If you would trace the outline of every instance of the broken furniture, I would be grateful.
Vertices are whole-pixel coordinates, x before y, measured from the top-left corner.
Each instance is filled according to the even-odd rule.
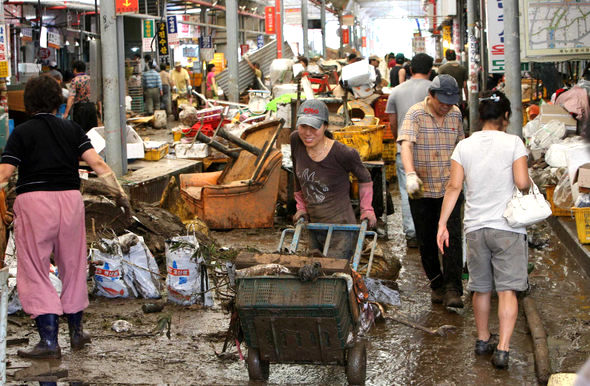
[[[269,227],[273,225],[275,208],[279,185],[279,175],[282,157],[281,152],[274,147],[276,139],[282,127],[284,120],[268,120],[250,128],[242,134],[242,139],[250,146],[239,152],[238,156],[227,164],[223,171],[217,172],[184,174],[180,175],[180,187],[181,195],[189,209],[207,224],[210,229],[256,228]]]

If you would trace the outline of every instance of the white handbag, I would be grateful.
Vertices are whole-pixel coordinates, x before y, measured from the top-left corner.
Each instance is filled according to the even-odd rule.
[[[503,215],[506,219],[509,225],[514,228],[525,227],[539,222],[547,218],[552,214],[551,207],[532,180],[528,194],[523,195],[521,191],[515,187],[512,199],[508,203]]]

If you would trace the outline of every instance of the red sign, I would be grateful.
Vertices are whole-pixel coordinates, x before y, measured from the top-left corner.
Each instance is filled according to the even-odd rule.
[[[342,44],[349,44],[349,32],[348,28],[344,28],[346,29],[342,29]]]
[[[274,34],[276,33],[275,24],[275,7],[274,7],[269,6],[265,7],[265,30],[267,34]]]
[[[139,9],[138,4],[138,0],[116,0],[116,14],[137,13]]]
[[[366,48],[367,46],[367,40],[365,36],[361,37],[361,44],[363,48]]]

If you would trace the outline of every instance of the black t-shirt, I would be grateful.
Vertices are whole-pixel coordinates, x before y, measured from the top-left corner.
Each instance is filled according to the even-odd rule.
[[[390,73],[390,87],[394,87],[398,85],[399,85],[399,71],[403,68],[400,66],[395,66],[391,68]]]
[[[16,189],[17,194],[35,191],[49,191],[76,190],[80,188],[80,180],[78,170],[80,156],[87,150],[92,148],[91,142],[77,123],[59,118],[51,114],[37,114],[31,119],[16,127],[8,139],[1,161],[18,167],[18,179]]]

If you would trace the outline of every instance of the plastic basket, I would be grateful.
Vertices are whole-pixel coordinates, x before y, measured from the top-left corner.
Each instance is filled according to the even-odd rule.
[[[383,151],[383,136],[384,126],[378,124],[379,120],[375,118],[376,124],[374,125],[362,126],[348,126],[342,129],[333,131],[334,139],[350,147],[357,149],[363,161],[379,159],[382,155]]]
[[[259,335],[262,331],[256,329],[256,320],[260,318],[265,321],[268,317],[296,318],[300,320],[312,318],[330,318],[334,320],[340,347],[344,347],[349,333],[353,325],[352,317],[349,306],[349,301],[346,281],[339,278],[320,278],[314,282],[301,282],[297,277],[252,277],[239,279],[237,285],[236,308],[239,314],[248,347],[258,347],[259,339],[265,339]]]
[[[574,214],[579,241],[583,244],[590,244],[590,208],[581,208],[573,207],[572,210]]]
[[[153,161],[157,161],[161,159],[167,154],[168,154],[169,146],[168,144],[165,144],[157,148],[154,148],[146,149],[144,159],[146,160]]]
[[[572,215],[572,211],[567,209],[563,209],[555,205],[553,201],[553,197],[554,191],[556,187],[555,185],[550,185],[545,187],[546,191],[546,196],[551,206],[552,213],[554,216],[571,217]]]

